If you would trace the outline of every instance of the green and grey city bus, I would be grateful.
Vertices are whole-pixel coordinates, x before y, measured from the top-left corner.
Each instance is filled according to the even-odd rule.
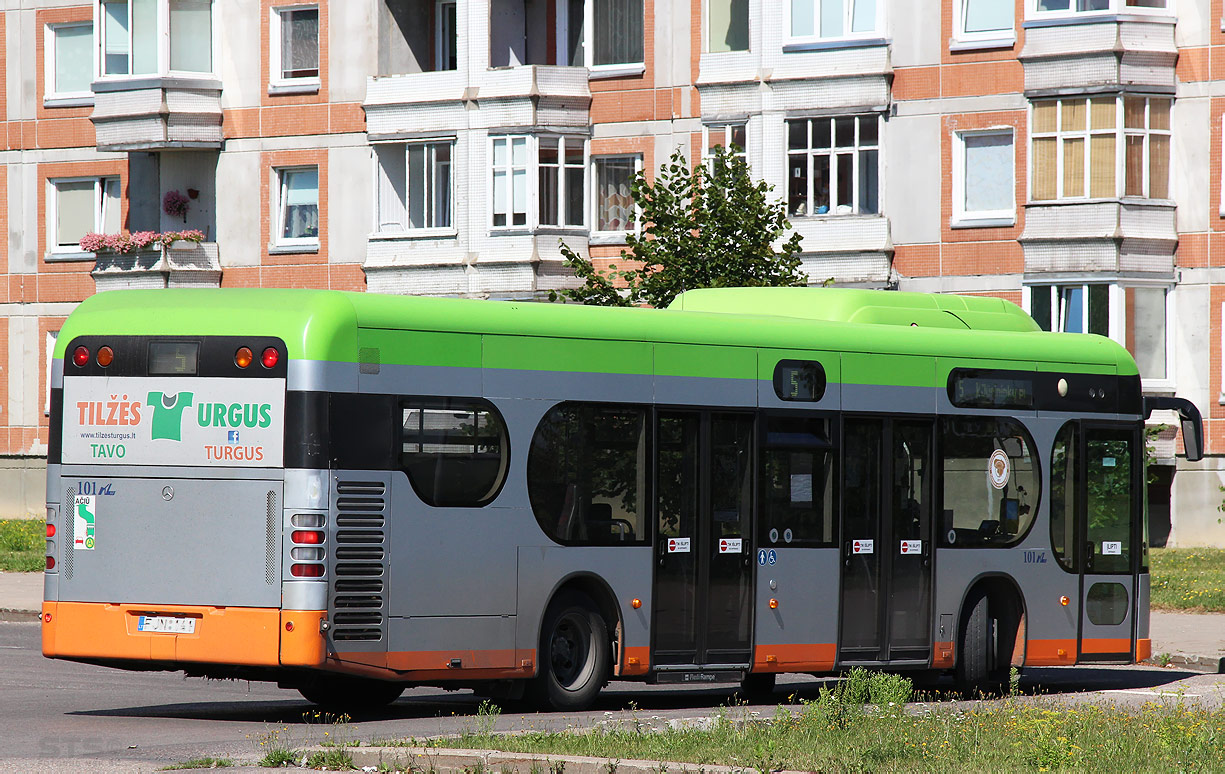
[[[1153,408],[1178,411],[1187,457],[1198,459],[1203,443],[1199,413],[1184,400],[1143,398],[1136,363],[1121,346],[1101,336],[1043,333],[1021,309],[1001,299],[842,289],[750,288],[689,291],[664,311],[288,290],[139,290],[102,293],[85,301],[63,325],[54,354],[47,498],[48,532],[43,644],[46,656],[123,668],[275,681],[319,703],[387,703],[411,685],[469,687],[488,695],[532,698],[553,709],[586,707],[610,679],[674,683],[742,682],[747,691],[767,692],[778,673],[830,674],[854,666],[953,675],[965,689],[986,689],[1006,681],[1010,666],[1134,662],[1150,656],[1143,427]]]

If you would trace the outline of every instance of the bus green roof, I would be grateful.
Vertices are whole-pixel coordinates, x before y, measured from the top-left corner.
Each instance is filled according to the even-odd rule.
[[[63,326],[54,355],[61,359],[69,342],[78,335],[272,335],[285,341],[290,357],[341,362],[358,361],[358,328],[668,343],[685,343],[836,352],[886,353],[952,357],[988,361],[1015,360],[1036,363],[1041,370],[1069,363],[1128,376],[1139,373],[1130,355],[1117,343],[1100,336],[1042,333],[1021,309],[1001,299],[842,289],[798,288],[736,288],[685,292],[669,310],[613,308],[526,302],[504,302],[317,290],[238,289],[174,289],[113,291],[94,295],[82,303]],[[412,363],[412,352],[382,352],[383,363]]]

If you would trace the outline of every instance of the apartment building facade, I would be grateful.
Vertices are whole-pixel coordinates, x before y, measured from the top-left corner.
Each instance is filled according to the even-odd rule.
[[[1225,453],[1222,310],[1225,305],[1225,198],[1220,163],[1225,105],[1225,18],[1221,0],[330,0],[8,0],[3,7],[6,137],[0,179],[0,212],[8,231],[0,293],[0,475],[3,509],[41,511],[49,349],[64,318],[85,296],[119,287],[319,287],[378,292],[537,299],[574,281],[562,265],[560,243],[607,263],[639,225],[628,192],[635,171],[655,169],[678,147],[696,164],[714,145],[734,145],[786,206],[803,243],[805,269],[815,283],[1001,296],[1024,306],[1047,329],[1107,334],[1134,352],[1148,393],[1189,397],[1205,412],[1208,457],[1188,466],[1172,429],[1156,435],[1152,501],[1155,512],[1172,505],[1176,541],[1225,543],[1225,528],[1216,523]],[[81,247],[86,234],[146,233],[126,252]],[[146,235],[186,230],[200,234],[160,247]]]

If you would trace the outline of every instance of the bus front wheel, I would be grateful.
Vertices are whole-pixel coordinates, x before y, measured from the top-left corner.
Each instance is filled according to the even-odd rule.
[[[592,703],[607,680],[610,660],[610,645],[606,625],[590,598],[578,592],[564,592],[556,597],[545,613],[541,641],[539,673],[534,682],[532,692],[537,703],[548,709],[571,711],[584,709]]]
[[[298,687],[299,693],[309,702],[329,709],[350,710],[366,710],[382,708],[394,702],[404,692],[404,686],[396,683],[374,680],[326,676],[319,678],[308,684]]]

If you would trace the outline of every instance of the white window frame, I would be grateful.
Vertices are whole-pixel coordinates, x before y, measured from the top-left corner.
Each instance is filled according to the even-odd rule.
[[[1149,281],[1129,279],[1103,279],[1093,278],[1054,280],[1022,285],[1022,307],[1032,318],[1034,292],[1040,289],[1052,295],[1050,330],[1058,332],[1063,329],[1059,323],[1061,311],[1058,307],[1058,293],[1051,290],[1069,287],[1081,287],[1083,295],[1081,330],[1087,333],[1089,317],[1088,286],[1093,285],[1106,285],[1108,289],[1108,337],[1126,349],[1128,324],[1126,317],[1126,293],[1127,289],[1150,288],[1162,288],[1165,292],[1165,328],[1164,332],[1165,378],[1144,378],[1143,387],[1145,391],[1173,392],[1175,388],[1175,356],[1173,331],[1175,320],[1172,300],[1175,287],[1173,283],[1161,280]]]
[[[820,21],[820,0],[808,0],[813,4],[814,34],[808,35],[797,35],[793,33],[792,14],[792,0],[778,0],[785,5],[783,39],[786,47],[805,46],[820,47],[824,44],[842,41],[869,40],[873,41],[883,39],[885,35],[885,6],[889,0],[875,0],[873,30],[863,32],[852,32],[855,4],[858,0],[843,0],[843,33],[839,35],[822,36],[819,31]]]
[[[1167,162],[1167,198],[1151,201],[1169,201],[1175,197],[1173,161],[1175,157],[1173,126],[1174,98],[1170,96],[1135,94],[1097,95],[1044,99],[1031,101],[1028,108],[1029,131],[1028,182],[1027,201],[1038,204],[1065,201],[1107,201],[1128,198],[1147,198],[1150,189],[1149,138],[1154,134],[1170,137],[1169,158]],[[1091,138],[1095,135],[1113,134],[1115,141],[1114,183],[1115,189],[1112,195],[1093,197],[1091,187]],[[1038,200],[1034,196],[1036,165],[1035,140],[1054,137],[1056,144],[1056,197]],[[1129,128],[1124,127],[1126,98],[1145,99],[1145,125],[1149,123],[1151,99],[1167,100],[1171,103],[1170,128],[1157,130]],[[1070,196],[1064,194],[1064,155],[1066,138],[1084,138],[1084,166],[1083,175],[1084,195]],[[1126,138],[1141,134],[1145,136],[1142,174],[1144,194],[1140,196],[1126,194]],[[1088,127],[1084,130],[1065,131],[1062,126],[1063,116],[1063,103],[1070,101],[1086,101]],[[1091,129],[1092,100],[1110,98],[1115,100],[1115,119],[1113,129]],[[1034,129],[1034,101],[1056,103],[1056,130],[1052,132],[1039,132]],[[1221,210],[1225,215],[1225,200]]]
[[[456,52],[456,70],[459,70],[459,35],[457,30],[448,30],[448,20],[446,12],[446,6],[456,7],[456,26],[461,26],[459,17],[457,0],[436,0],[435,11],[434,39],[435,57],[435,71],[453,71],[447,66],[445,44],[453,37],[455,42]]]
[[[94,26],[92,21],[45,24],[44,33],[44,107],[80,107],[93,105],[94,97],[92,89],[74,92],[56,92],[56,65],[57,49],[56,33],[67,28],[89,28],[92,34]],[[98,60],[96,56],[91,56],[91,81],[98,79]]]
[[[535,180],[534,194],[539,204],[539,194],[540,144],[541,140],[558,140],[558,182],[556,223],[545,224],[540,214],[541,206],[533,207],[529,214],[529,221],[535,220],[534,226],[541,229],[570,230],[586,228],[586,223],[566,223],[567,190],[566,169],[574,169],[576,165],[566,165],[565,160],[566,148],[573,143],[581,144],[582,151],[582,169],[584,180],[581,191],[583,198],[580,208],[580,217],[588,218],[589,204],[587,198],[589,193],[586,181],[589,174],[590,164],[589,145],[586,139],[571,135],[534,136],[529,151],[529,183]]]
[[[588,71],[589,78],[612,78],[638,75],[645,72],[646,42],[646,0],[643,0],[643,52],[644,60],[637,62],[593,65],[594,19],[594,0],[584,0],[583,39],[583,65]],[[569,10],[567,0],[554,0],[556,4],[556,61],[566,63],[569,59]]]
[[[107,74],[105,66],[105,23],[102,0],[94,0],[95,60],[97,79],[113,81],[175,76],[184,78],[207,79],[216,78],[219,48],[218,0],[210,0],[211,20],[210,39],[211,45],[210,60],[212,69],[208,72],[170,70],[170,0],[157,0],[157,72],[133,74],[131,64],[135,48],[131,36],[131,25],[132,1],[128,0],[128,74]]]
[[[1089,10],[1075,10],[1079,2],[1091,2],[1095,0],[1068,0],[1069,9],[1041,10],[1042,0],[1026,0],[1025,5],[1026,20],[1055,19],[1066,19],[1097,15],[1141,14],[1146,15],[1171,16],[1175,14],[1175,0],[1166,0],[1165,8],[1156,8],[1128,5],[1128,0],[1097,0],[1106,4],[1106,8]]]
[[[278,250],[289,252],[317,250],[320,245],[320,235],[324,227],[323,215],[320,200],[322,176],[317,177],[316,206],[319,211],[318,234],[314,237],[292,237],[288,238],[283,236],[286,213],[286,195],[287,173],[298,171],[319,170],[319,164],[303,164],[272,167],[272,199],[270,209],[273,216],[271,220],[270,247],[274,252]]]
[[[492,232],[530,230],[533,225],[533,216],[536,194],[532,173],[534,166],[532,159],[535,146],[531,135],[521,134],[507,134],[505,135],[490,135],[487,146],[489,163],[488,183],[489,226]],[[507,222],[501,225],[495,224],[495,154],[494,147],[497,142],[506,142],[507,146],[506,164],[502,168],[506,173],[504,183],[506,187]],[[513,221],[515,209],[513,178],[515,171],[520,168],[524,169],[525,184],[524,223],[516,225]],[[514,140],[525,140],[525,161],[523,167],[515,167],[513,157]]]
[[[966,32],[967,16],[971,0],[954,0],[954,22],[953,35],[950,44],[950,50],[970,50],[1013,47],[1016,41],[1016,23],[1014,15],[1014,0],[996,0],[1008,6],[1012,22],[1008,29],[991,30],[976,32]]]
[[[319,5],[314,3],[276,5],[270,9],[269,24],[269,69],[268,92],[272,94],[317,93],[321,87],[320,75],[292,78],[283,77],[282,57],[283,45],[281,33],[282,29],[282,13],[313,10],[319,11]],[[319,21],[320,25],[319,34],[323,35],[322,16],[320,12]],[[320,59],[318,69],[322,71],[323,63]],[[321,51],[317,50],[317,58],[321,58]]]
[[[91,259],[95,254],[82,251],[79,245],[58,245],[57,225],[59,204],[58,184],[90,182],[94,184],[94,233],[104,233],[107,201],[105,193],[107,183],[111,181],[122,182],[118,175],[105,175],[103,176],[75,176],[51,178],[47,180],[46,201],[46,259],[51,260]],[[115,206],[119,206],[122,217],[122,189],[115,201]]]
[[[712,53],[716,55],[731,54],[746,54],[753,50],[752,42],[753,16],[750,8],[746,32],[749,39],[749,47],[743,50],[721,51],[711,51],[710,38],[712,31],[710,24],[710,0],[702,0],[701,6],[702,10],[702,54]]]
[[[784,120],[784,170],[790,186],[790,156],[800,153],[789,148],[789,122],[794,121],[804,121],[807,125],[808,146],[805,152],[807,177],[806,210],[804,214],[787,213],[789,218],[816,218],[877,217],[884,215],[885,196],[884,187],[884,128],[881,113],[853,113],[844,115],[788,118]],[[852,199],[851,212],[837,213],[836,194],[836,184],[839,176],[834,174],[837,155],[845,155],[846,148],[835,147],[833,143],[829,149],[813,149],[811,137],[811,121],[829,119],[835,122],[832,131],[836,132],[836,121],[844,118],[852,118],[855,123],[855,136],[854,145],[851,149],[852,161]],[[860,174],[861,154],[867,150],[875,150],[877,154],[877,198],[875,212],[867,213],[858,212],[860,201]],[[830,200],[829,211],[824,213],[816,213],[813,187],[815,180],[813,159],[819,156],[830,157],[831,183],[829,193]],[[859,140],[859,118],[874,117],[877,122],[877,139],[874,145],[861,146]],[[784,192],[788,209],[790,211],[790,193]]]
[[[1016,149],[1014,128],[1009,126],[953,132],[953,145],[952,228],[1010,227],[1016,224]],[[1007,134],[1012,152],[1012,163],[1010,167],[1010,189],[1014,192],[1011,198],[1012,206],[1006,209],[969,211],[965,209],[966,189],[966,137],[1003,136]]]
[[[397,229],[381,229],[381,214],[379,198],[379,190],[381,171],[381,163],[377,153],[373,154],[375,190],[373,198],[374,204],[374,222],[372,228],[372,238],[380,239],[397,238],[425,238],[453,236],[457,234],[455,205],[456,191],[456,154],[457,140],[455,136],[442,136],[438,137],[415,139],[411,141],[387,143],[379,143],[380,147],[398,147],[405,180],[405,189],[404,193],[405,211],[404,216]],[[426,146],[427,156],[431,154],[428,147],[448,144],[451,150],[450,171],[450,187],[448,199],[448,219],[451,225],[440,227],[411,227],[409,219],[410,206],[409,191],[411,173],[408,166],[410,146]],[[427,177],[433,174],[432,170]]]
[[[718,135],[722,135],[722,142],[715,143],[728,148],[732,147],[733,130],[737,127],[743,127],[745,144],[733,155],[748,163],[748,152],[749,132],[747,119],[739,121],[726,121],[702,125],[702,135],[701,158],[703,164],[708,164],[712,157],[710,153],[712,138],[717,141],[719,139]]]
[[[44,416],[50,416],[52,383],[55,346],[60,330],[47,330],[44,339],[44,372],[45,376],[44,397]]]
[[[641,210],[635,203],[634,208],[634,228],[623,230],[598,230],[598,208],[599,204],[597,165],[600,161],[619,159],[632,159],[634,163],[634,175],[641,174],[643,167],[643,155],[638,153],[603,153],[591,155],[588,170],[588,176],[590,232],[589,244],[612,243],[623,243],[628,234],[640,234],[642,222]]]

